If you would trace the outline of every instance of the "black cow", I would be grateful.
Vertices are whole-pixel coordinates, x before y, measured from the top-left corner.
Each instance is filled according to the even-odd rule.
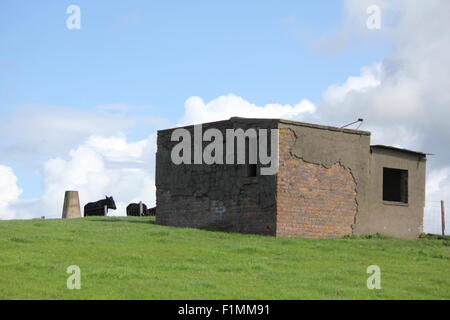
[[[112,196],[111,197],[105,196],[107,198],[98,201],[89,203],[84,206],[84,215],[85,217],[90,216],[105,216],[105,206],[107,207],[106,211],[109,209],[116,210],[117,208],[114,200]]]
[[[155,208],[153,208],[147,209],[147,207],[143,202],[142,205],[142,211],[141,213],[140,204],[138,203],[132,203],[128,205],[126,209],[127,213],[127,216],[154,216],[155,214]]]
[[[127,206],[126,210],[127,216],[145,216],[147,211],[147,207],[143,202],[142,205],[142,211],[141,213],[140,203],[131,203]]]
[[[156,216],[156,207],[151,207],[153,208],[148,209],[148,215],[151,216]]]

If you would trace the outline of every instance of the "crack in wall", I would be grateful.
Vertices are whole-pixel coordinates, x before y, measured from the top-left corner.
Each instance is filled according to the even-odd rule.
[[[337,165],[344,169],[345,171],[349,173],[352,179],[354,186],[354,190],[355,194],[354,201],[356,205],[356,209],[353,218],[353,222],[350,226],[353,234],[356,223],[357,217],[359,210],[360,205],[358,199],[358,180],[353,171],[351,166],[343,164],[341,158],[333,162],[325,163],[321,161],[315,161],[312,159],[307,160],[304,156],[299,155],[295,152],[294,148],[302,148],[298,143],[299,138],[297,134],[294,130],[290,128],[285,128],[291,133],[294,138],[294,141],[288,145],[289,155],[292,157],[302,161],[305,163],[319,166],[327,170],[328,170]],[[335,209],[338,208],[339,204],[336,204]],[[302,195],[303,199],[305,197]]]

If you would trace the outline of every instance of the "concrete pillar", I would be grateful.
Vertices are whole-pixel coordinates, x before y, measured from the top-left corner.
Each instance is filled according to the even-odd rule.
[[[63,219],[70,218],[80,218],[81,216],[80,204],[79,199],[78,191],[66,191],[65,194],[62,216]]]

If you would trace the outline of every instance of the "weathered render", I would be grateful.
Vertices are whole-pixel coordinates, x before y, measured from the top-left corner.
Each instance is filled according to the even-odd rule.
[[[158,131],[158,147],[156,159],[156,196],[157,200],[156,223],[170,226],[201,228],[276,236],[323,237],[340,237],[352,234],[371,234],[378,233],[401,237],[417,237],[422,231],[425,185],[425,154],[384,146],[370,146],[370,132],[337,128],[277,119],[256,119],[232,118],[228,120],[203,124],[203,132],[210,128],[216,128],[225,135],[225,129],[279,129],[279,169],[277,174],[249,176],[249,165],[227,164],[185,164],[175,165],[171,160],[171,150],[178,142],[170,141],[173,129]],[[185,126],[187,130],[193,135],[194,126]],[[384,196],[394,198],[399,201],[384,201]],[[383,185],[383,171],[387,178]],[[257,172],[262,167],[258,163]],[[210,142],[203,142],[204,147]]]
[[[368,193],[368,209],[358,213],[355,234],[364,234],[379,233],[397,237],[410,238],[416,237],[422,233],[423,227],[423,215],[425,203],[425,183],[426,161],[426,154],[417,152],[384,146],[372,146],[370,156],[370,165]],[[383,183],[384,177],[383,168],[400,170],[407,172],[408,176],[405,182],[405,194],[407,198],[402,201],[391,201],[383,200]]]
[[[276,235],[276,176],[268,176],[248,177],[246,173],[247,165],[208,165],[204,164],[176,165],[171,162],[171,151],[176,142],[171,141],[172,130],[163,130],[158,132],[158,147],[156,159],[156,199],[157,203],[156,220],[158,224],[183,227],[206,228],[245,233],[253,233],[267,235]],[[233,118],[228,121],[221,121],[202,125],[204,131],[210,128],[217,128],[225,135],[225,129],[241,128],[245,130],[249,128],[276,128],[278,122],[274,120],[252,120]],[[190,131],[193,137],[194,126],[187,126],[186,129]]]

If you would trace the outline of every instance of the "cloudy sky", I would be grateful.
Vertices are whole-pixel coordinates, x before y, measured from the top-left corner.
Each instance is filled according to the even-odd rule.
[[[99,1],[34,1],[14,0],[0,3],[0,218],[60,217],[64,190],[79,190],[82,204],[112,194],[120,206],[115,214],[124,214],[124,207],[131,201],[143,200],[151,205],[155,199],[154,174],[155,130],[186,123],[196,123],[238,116],[277,117],[340,126],[361,117],[366,119],[361,129],[373,131],[372,143],[382,143],[433,153],[428,162],[427,193],[427,216],[438,213],[438,200],[445,199],[450,205],[450,128],[447,117],[450,113],[450,0],[402,0],[242,1]],[[67,29],[68,5],[76,4],[81,9],[81,29]],[[381,9],[381,29],[369,29],[367,8],[373,4]]]

